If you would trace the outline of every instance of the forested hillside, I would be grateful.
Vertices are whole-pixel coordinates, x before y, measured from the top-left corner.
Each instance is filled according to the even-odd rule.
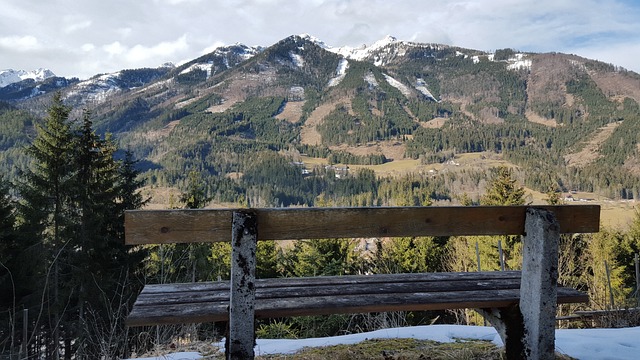
[[[149,186],[183,187],[190,170],[200,172],[206,181],[208,195],[220,202],[242,201],[261,206],[313,205],[318,198],[336,198],[341,203],[358,203],[364,200],[347,200],[331,183],[358,180],[358,172],[345,170],[350,164],[374,165],[406,159],[419,159],[422,165],[443,163],[462,153],[494,152],[517,167],[525,186],[538,191],[584,191],[615,199],[634,199],[640,191],[639,151],[640,75],[609,65],[571,55],[521,53],[507,48],[491,53],[434,44],[420,44],[393,40],[358,57],[332,52],[308,37],[291,36],[268,48],[251,48],[241,45],[227,46],[176,68],[139,69],[104,75],[62,89],[63,99],[74,107],[72,117],[80,118],[83,107],[91,111],[98,132],[112,133],[122,147],[130,150],[141,162],[140,167]],[[25,166],[20,149],[36,116],[41,115],[52,92],[44,92],[39,96],[16,100],[3,107],[1,129],[3,169],[11,178],[19,166]],[[461,195],[449,193],[441,173],[431,183],[434,198],[450,198]],[[256,182],[250,173],[261,172],[278,184],[275,188]],[[367,190],[370,204],[390,204],[395,203]],[[303,161],[309,157],[324,159],[326,165],[341,164],[325,168]],[[480,182],[475,175],[457,173],[469,182]],[[288,172],[299,172],[298,176],[278,176]],[[468,187],[477,194],[483,189]],[[376,187],[386,180],[376,179]]]

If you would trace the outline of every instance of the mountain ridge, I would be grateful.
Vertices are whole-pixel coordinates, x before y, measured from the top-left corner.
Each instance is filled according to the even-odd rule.
[[[90,108],[98,132],[111,132],[142,161],[151,183],[176,185],[190,169],[204,173],[216,193],[239,186],[245,191],[260,184],[246,185],[262,155],[266,153],[298,159],[301,154],[345,164],[375,164],[406,159],[418,160],[422,169],[452,160],[458,154],[493,151],[522,170],[525,185],[543,192],[549,189],[599,191],[613,198],[636,198],[640,192],[640,180],[633,168],[639,158],[639,124],[640,74],[574,55],[554,53],[539,54],[500,49],[492,53],[439,44],[420,44],[387,37],[371,45],[357,48],[334,48],[308,34],[289,36],[268,47],[251,47],[240,44],[225,46],[176,67],[125,70],[56,88],[76,110]],[[42,114],[48,94],[39,94],[11,100],[15,106]],[[619,124],[603,133],[607,124]],[[578,162],[573,154],[581,154]]]

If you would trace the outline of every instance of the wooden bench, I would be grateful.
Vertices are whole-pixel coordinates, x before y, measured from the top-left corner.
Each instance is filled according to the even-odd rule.
[[[554,358],[555,304],[588,302],[588,295],[576,290],[557,286],[557,252],[559,233],[598,232],[600,206],[571,206],[462,207],[314,208],[135,211],[127,212],[125,225],[127,245],[149,244],[232,241],[231,281],[145,285],[127,319],[128,326],[229,321],[228,358],[245,359],[254,357],[254,318],[260,318],[370,312],[436,310],[470,308],[478,309],[498,331],[504,342],[508,359],[537,358]],[[277,240],[425,236],[462,236],[467,235],[523,235],[523,271],[452,273],[386,274],[297,278],[255,279],[256,240]]]

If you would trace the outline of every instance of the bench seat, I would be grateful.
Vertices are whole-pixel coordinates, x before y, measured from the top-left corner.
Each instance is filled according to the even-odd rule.
[[[374,276],[362,275],[259,279],[255,281],[256,294],[255,317],[260,318],[371,312],[437,310],[468,308],[503,308],[519,303],[521,271],[494,272],[378,274]],[[228,280],[213,282],[145,285],[126,321],[128,326],[136,326],[227,321],[229,317],[230,284]],[[572,288],[558,287],[557,303],[577,303],[588,302],[588,295]]]

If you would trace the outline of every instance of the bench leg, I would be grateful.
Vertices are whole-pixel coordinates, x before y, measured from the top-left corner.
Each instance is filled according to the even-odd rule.
[[[527,358],[536,359],[555,359],[555,320],[557,305],[558,257],[558,247],[560,232],[559,225],[553,213],[543,209],[529,208],[526,213],[525,226],[525,234],[522,238],[523,246],[523,257],[522,278],[520,292],[520,305],[525,327],[525,334],[524,341]]]
[[[525,330],[524,323],[520,309],[517,305],[505,308],[476,309],[496,330],[501,338],[505,347],[505,351],[506,359],[511,360],[528,359],[525,355],[525,349],[523,340]]]
[[[233,213],[232,236],[231,282],[229,318],[229,331],[227,341],[227,359],[254,359],[255,331],[254,327],[255,311],[255,279],[256,257],[257,223],[257,216],[254,212],[246,211],[237,211]]]
[[[559,225],[553,213],[544,209],[528,208],[525,223],[525,234],[522,238],[523,246],[523,264],[522,269],[519,305],[506,308],[494,309],[482,309],[478,311],[496,328],[505,345],[507,359],[555,359],[555,319],[557,302],[558,259]]]

